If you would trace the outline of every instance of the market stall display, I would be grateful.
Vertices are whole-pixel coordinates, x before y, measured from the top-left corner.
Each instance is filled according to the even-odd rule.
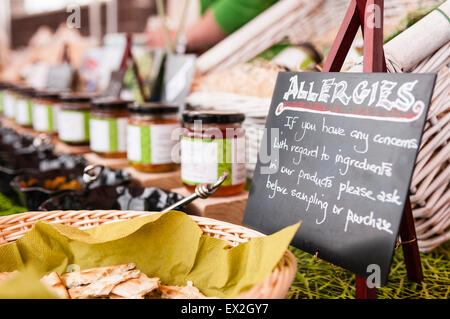
[[[274,236],[265,236],[250,229],[210,219],[191,216],[178,212],[171,212],[162,215],[148,212],[125,211],[55,211],[49,212],[28,213],[0,218],[0,244],[14,245],[14,241],[20,240],[23,245],[28,241],[27,232],[37,233],[32,228],[37,221],[42,221],[37,225],[45,234],[55,228],[60,230],[65,229],[62,236],[67,236],[80,244],[79,259],[76,247],[73,252],[75,258],[72,262],[78,264],[83,269],[106,266],[119,263],[105,261],[96,265],[82,257],[82,250],[88,249],[91,255],[97,255],[113,249],[116,253],[112,255],[115,260],[133,260],[139,269],[148,276],[159,277],[161,282],[183,286],[188,281],[183,278],[191,278],[195,286],[206,296],[237,298],[284,298],[296,273],[296,260],[287,249],[290,239],[298,228],[298,224],[285,229]],[[80,233],[67,225],[82,229],[87,236],[100,236],[97,245],[90,245],[88,240],[78,237]],[[10,267],[18,263],[6,256],[0,264],[0,271],[15,271]],[[191,265],[198,254],[196,265],[192,270],[180,268],[180,263]],[[43,254],[49,256],[45,260],[49,260],[52,250],[41,246]],[[212,259],[203,250],[210,249],[217,252]],[[45,269],[56,269],[51,265],[41,267],[42,276],[46,274]],[[240,274],[232,277],[230,272],[238,269]],[[200,238],[204,241],[204,245],[199,245]],[[231,265],[223,260],[233,260]],[[209,267],[211,263],[217,264],[214,268]],[[122,252],[121,256],[116,255],[118,250]],[[129,235],[122,238],[119,233]],[[171,260],[172,256],[178,256],[176,260]],[[65,269],[63,264],[57,269]],[[37,261],[29,260],[33,265]],[[185,240],[187,235],[192,240]],[[7,246],[0,246],[1,251]],[[166,253],[160,254],[161,248]],[[0,286],[0,296],[3,293]],[[156,241],[160,246],[155,246]]]
[[[54,34],[49,27],[39,27],[27,47],[11,51],[6,62],[0,51],[0,217],[0,252],[0,286],[0,298],[29,298],[34,291],[41,297],[70,299],[251,298],[285,298],[294,279],[289,298],[331,296],[373,298],[376,290],[369,285],[367,262],[382,268],[374,270],[375,286],[387,284],[380,296],[437,296],[442,292],[447,296],[445,275],[423,252],[447,253],[450,236],[449,175],[449,125],[450,1],[440,0],[277,0],[266,11],[218,42],[219,32],[201,32],[205,51],[189,54],[192,29],[183,32],[189,1],[185,2],[178,31],[169,31],[163,1],[156,1],[162,29],[139,33],[111,33],[108,27],[101,44],[84,35],[90,33],[84,26],[79,30],[61,26]],[[315,257],[289,247],[304,267],[296,276],[295,257],[286,249],[290,243]],[[32,256],[22,251],[20,260],[9,254],[12,248],[37,252]],[[327,275],[312,264],[324,264],[335,263]],[[214,3],[202,17],[216,19]],[[164,48],[153,48],[151,43],[159,43],[159,31],[164,39]],[[416,287],[403,280],[405,265],[409,279],[418,283]],[[269,234],[287,228],[267,237],[241,224]],[[381,21],[381,28],[371,28],[368,24]],[[299,293],[298,286],[304,285],[307,293]],[[395,286],[396,294],[384,293]],[[387,72],[374,75],[359,72]],[[394,253],[399,246],[403,256]],[[186,262],[195,255],[195,263]]]

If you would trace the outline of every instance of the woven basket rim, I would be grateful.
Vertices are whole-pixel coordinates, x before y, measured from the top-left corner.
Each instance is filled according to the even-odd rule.
[[[66,211],[29,212],[0,217],[0,246],[13,242],[29,231],[36,222],[41,221],[51,223],[65,224],[70,223],[72,227],[76,227],[80,229],[86,229],[105,224],[158,214],[160,212],[128,211],[106,210],[70,210]],[[293,281],[297,271],[297,261],[294,255],[287,249],[285,253],[271,274],[262,282],[241,293],[236,299],[245,299],[249,298],[256,299],[280,299],[285,298]],[[222,239],[228,242],[233,246],[249,241],[251,238],[267,236],[258,231],[242,226],[200,216],[187,215],[196,222],[205,235]]]

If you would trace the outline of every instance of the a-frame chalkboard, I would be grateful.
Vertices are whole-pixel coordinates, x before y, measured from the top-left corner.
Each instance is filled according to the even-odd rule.
[[[386,283],[398,234],[401,232],[402,240],[411,246],[403,249],[410,279],[421,280],[422,275],[408,193],[410,181],[435,81],[435,75],[372,73],[368,74],[320,73],[280,73],[266,124],[266,128],[244,218],[244,224],[267,233],[271,233],[303,219],[303,223],[294,239],[293,245],[352,271],[357,274],[357,297],[374,297],[374,290],[367,289],[365,279],[377,266],[381,273],[381,285]],[[382,0],[353,0],[323,71],[339,70],[359,26],[363,25],[365,40],[365,72],[382,72],[386,70],[382,45],[382,26],[377,30],[361,22],[374,11],[366,10],[368,3],[382,6]]]

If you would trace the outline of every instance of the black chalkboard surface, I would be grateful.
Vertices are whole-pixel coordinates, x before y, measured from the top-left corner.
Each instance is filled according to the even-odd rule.
[[[127,70],[119,70],[111,72],[110,82],[109,82],[108,86],[102,94],[102,97],[111,97],[120,98],[121,92],[123,88],[124,84],[124,79],[126,71]]]
[[[266,128],[252,183],[243,224],[269,234],[302,220],[303,222],[292,243],[297,247],[366,278],[377,265],[381,272],[381,285],[386,283],[412,174],[435,81],[435,74],[337,73],[298,73],[284,72],[279,74],[266,124]]]

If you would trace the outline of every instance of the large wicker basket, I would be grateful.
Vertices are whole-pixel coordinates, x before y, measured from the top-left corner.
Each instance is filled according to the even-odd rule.
[[[0,217],[0,246],[15,241],[29,231],[37,221],[42,221],[48,223],[53,223],[76,227],[82,230],[105,224],[151,215],[157,213],[133,211],[53,211],[49,212],[32,212],[2,217]],[[291,251],[286,251],[283,257],[270,275],[262,282],[249,290],[242,293],[236,298],[240,299],[280,299],[285,298],[296,274],[297,268],[297,262]],[[211,219],[200,217],[190,216],[198,225],[202,230],[204,234],[211,237],[223,239],[233,246],[249,241],[251,238],[264,236],[263,234],[247,228]]]

